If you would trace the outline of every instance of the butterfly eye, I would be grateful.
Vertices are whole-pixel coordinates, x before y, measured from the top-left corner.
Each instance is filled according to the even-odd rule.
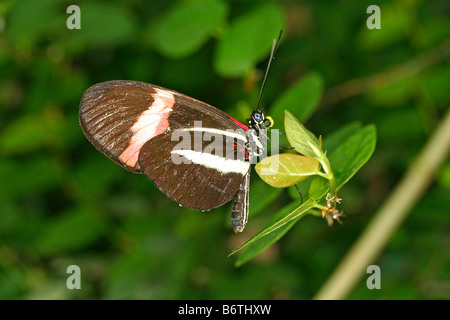
[[[259,112],[255,112],[254,114],[253,112],[253,117],[254,121],[258,123],[262,121],[263,121],[263,117],[261,113]]]

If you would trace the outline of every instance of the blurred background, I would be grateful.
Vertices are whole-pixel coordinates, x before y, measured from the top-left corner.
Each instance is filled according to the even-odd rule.
[[[450,102],[450,63],[449,58],[450,4],[447,0],[376,1],[381,10],[381,29],[369,30],[366,25],[368,1],[267,1],[207,0],[187,1],[139,0],[123,1],[3,0],[0,4],[0,299],[311,299],[333,271],[402,176],[440,121]],[[128,79],[148,82],[176,90],[220,108],[244,122],[256,104],[271,45],[281,27],[285,32],[266,86],[262,106],[268,115],[281,94],[312,73],[321,80],[323,95],[318,108],[304,123],[311,131],[325,137],[349,123],[375,124],[377,128],[377,147],[371,159],[340,192],[346,217],[343,225],[327,226],[325,220],[311,216],[302,219],[283,238],[254,259],[238,268],[234,266],[236,257],[227,255],[261,229],[277,210],[292,201],[291,192],[270,188],[253,175],[250,199],[252,215],[245,232],[234,235],[230,223],[231,203],[206,213],[181,208],[163,194],[144,176],[127,172],[96,150],[84,136],[78,121],[79,102],[84,91],[93,84],[107,80]],[[368,290],[364,276],[347,299],[450,299],[450,164],[447,160],[430,187],[375,262],[381,269],[381,290]],[[68,30],[66,9],[73,3],[81,8],[81,29]],[[77,264],[81,269],[81,290],[68,290],[66,268]]]

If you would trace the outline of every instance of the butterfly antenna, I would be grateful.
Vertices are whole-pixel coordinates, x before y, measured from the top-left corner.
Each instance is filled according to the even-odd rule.
[[[283,31],[284,30],[280,30],[279,36],[277,40],[275,39],[273,40],[273,44],[271,52],[270,57],[266,71],[261,88],[261,89],[257,105],[257,110],[261,110],[259,106],[262,98],[262,95],[265,85],[268,75],[271,65],[273,59],[277,49],[280,42]]]

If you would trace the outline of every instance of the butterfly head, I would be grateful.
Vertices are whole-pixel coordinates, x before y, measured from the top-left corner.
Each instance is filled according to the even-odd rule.
[[[269,116],[265,116],[263,112],[260,110],[256,110],[252,112],[251,117],[249,121],[250,127],[258,131],[261,129],[268,129],[272,127],[274,123],[273,119]]]

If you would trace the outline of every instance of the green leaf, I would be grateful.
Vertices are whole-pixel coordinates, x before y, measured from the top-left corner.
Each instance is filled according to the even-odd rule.
[[[177,2],[151,30],[151,35],[155,48],[161,53],[172,58],[183,58],[197,51],[208,39],[215,30],[225,24],[226,19],[228,12],[227,4],[219,0],[194,0],[196,1]]]
[[[280,31],[284,25],[284,15],[282,10],[278,5],[272,4],[266,4],[237,19],[232,24],[226,35],[219,41],[215,55],[214,62],[215,69],[221,76],[230,77],[238,77],[246,74],[253,68],[255,64],[268,55],[273,44],[273,40],[277,38]]]
[[[61,172],[60,163],[47,156],[39,155],[27,155],[26,159],[20,161],[9,159],[1,159],[0,164],[0,176],[4,182],[0,184],[0,193],[5,194],[14,199],[16,197],[22,197],[27,194],[32,194],[38,192],[44,192],[53,188],[56,188],[62,179]]]
[[[330,154],[341,144],[348,138],[362,128],[361,122],[352,122],[342,127],[330,134],[324,139],[323,146],[323,150],[329,154]]]
[[[294,147],[296,152],[308,157],[317,157],[317,154],[315,150],[320,150],[320,145],[319,140],[296,119],[290,112],[286,110],[285,113],[285,127],[286,133],[288,140],[292,147]]]
[[[24,154],[44,147],[55,146],[59,144],[66,122],[59,110],[56,109],[52,110],[45,110],[41,113],[30,114],[26,114],[12,122],[0,133],[0,154],[6,155],[19,154]]]
[[[254,215],[258,213],[264,209],[274,201],[278,197],[281,192],[281,189],[275,189],[271,187],[262,181],[260,180],[253,183],[252,181],[252,186],[250,189],[250,198],[251,203],[250,210],[250,215]],[[252,201],[251,199],[257,199],[257,201]],[[228,217],[226,221],[231,221]]]
[[[291,199],[295,200],[299,200],[302,196],[304,200],[305,199],[309,198],[309,191],[311,183],[314,179],[315,177],[311,178],[313,179],[308,179],[302,182],[302,183],[295,186],[292,186],[288,188],[288,193]],[[301,196],[300,197],[299,190],[301,194]]]
[[[400,42],[401,39],[408,35],[415,20],[414,15],[398,3],[393,2],[385,5],[383,7],[381,15],[381,28],[376,30],[368,29],[365,23],[361,24],[361,28],[357,36],[357,45],[366,51],[380,51],[391,44]]]
[[[82,248],[90,244],[97,239],[101,234],[101,227],[98,221],[94,219],[91,213],[84,209],[74,209],[59,216],[49,223],[38,238],[34,244],[34,246],[41,255],[48,255]]]
[[[275,123],[281,122],[283,118],[284,114],[283,110],[288,110],[300,121],[306,121],[314,111],[318,104],[322,95],[324,85],[323,80],[319,73],[315,72],[311,72],[296,83],[284,92],[282,94],[276,101],[270,110]]]
[[[306,157],[296,154],[283,153],[285,154],[282,154],[271,156],[264,159],[260,162],[256,164],[255,169],[259,176],[268,184],[276,188],[285,188],[296,184],[317,173],[320,169],[320,164],[317,159],[310,157]]]
[[[41,0],[37,1],[33,0],[22,0],[13,3],[7,24],[6,31],[14,44],[21,46],[27,46],[40,40],[44,35],[55,34],[55,31],[66,27],[65,22],[65,12],[62,12],[60,8],[61,1],[57,0]],[[6,2],[2,9],[4,10],[5,6],[8,7]]]
[[[246,249],[240,254],[235,263],[236,268],[237,267],[242,265],[256,256],[281,238],[288,231],[289,231],[302,216],[300,216],[274,231],[266,236],[255,241],[248,245]],[[281,209],[271,220],[268,224],[269,225],[287,214],[293,211],[299,204],[295,202],[293,202]]]
[[[369,125],[364,127],[351,136],[343,143],[330,155],[329,159],[332,166],[336,181],[336,192],[366,163],[371,156],[375,148],[376,142],[376,129],[374,125]]]
[[[318,201],[324,197],[328,192],[330,189],[330,181],[322,177],[318,176],[313,179],[312,179],[309,191],[309,194],[308,192],[310,198]]]
[[[82,197],[86,197],[88,199],[97,198],[109,191],[108,187],[112,185],[114,180],[120,177],[121,172],[113,161],[106,161],[102,154],[92,153],[80,160],[79,166],[73,169],[73,177],[77,183]]]
[[[242,249],[248,245],[282,227],[288,223],[294,220],[303,216],[306,212],[314,207],[316,203],[313,199],[309,199],[294,210],[287,213],[283,211],[283,215],[277,216],[261,231],[242,245],[238,248],[231,252],[229,256],[234,254]]]
[[[97,46],[108,45],[112,45],[117,46],[134,38],[135,26],[134,19],[123,7],[109,3],[86,2],[81,8],[81,29],[67,33],[67,38],[65,39],[69,45],[93,45]]]

